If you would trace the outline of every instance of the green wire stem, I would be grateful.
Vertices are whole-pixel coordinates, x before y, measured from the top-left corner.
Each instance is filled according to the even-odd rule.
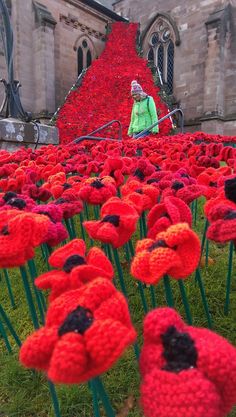
[[[9,272],[5,269],[3,269],[3,272],[5,279],[8,291],[11,304],[12,308],[14,309],[16,306],[14,298],[12,289],[8,273]]]
[[[92,379],[90,382],[89,380],[89,387],[92,393],[93,408],[94,412],[94,417],[101,417],[100,413],[99,404],[99,399],[96,387],[96,385]]]
[[[212,326],[212,321],[209,309],[204,286],[203,282],[199,268],[197,268],[195,277],[197,282],[199,286],[200,291],[203,304],[205,312],[207,318],[208,326],[211,330]]]
[[[169,278],[168,275],[164,275],[163,279],[164,283],[165,292],[167,305],[170,307],[174,307],[174,300]]]
[[[35,329],[37,329],[39,328],[39,324],[36,310],[34,305],[33,298],[30,287],[26,270],[27,269],[23,266],[19,267],[23,283],[27,301],[29,310],[33,324]]]
[[[227,276],[226,285],[226,295],[224,308],[224,312],[227,316],[229,314],[230,297],[231,281],[233,265],[233,257],[234,245],[232,241],[231,240],[229,247],[228,266]]]
[[[107,417],[115,417],[115,413],[111,404],[108,396],[101,380],[99,377],[93,379],[93,384],[102,402]]]
[[[127,292],[125,283],[122,269],[120,261],[119,254],[116,248],[112,247],[114,259],[116,266],[120,283],[121,287],[121,289],[126,298],[127,298]]]
[[[2,335],[6,348],[8,352],[8,353],[12,353],[12,349],[6,333],[3,325],[0,319],[0,336]]]
[[[19,348],[21,346],[21,342],[15,330],[14,329],[12,324],[6,313],[1,304],[0,305],[0,314],[2,318],[3,322],[5,322],[6,325],[8,329],[15,341]],[[0,332],[1,334],[1,329]]]
[[[192,325],[192,317],[188,300],[185,288],[184,283],[182,279],[181,279],[177,281],[179,282],[178,283],[181,295],[182,300],[184,307],[187,320],[188,324],[191,325]]]

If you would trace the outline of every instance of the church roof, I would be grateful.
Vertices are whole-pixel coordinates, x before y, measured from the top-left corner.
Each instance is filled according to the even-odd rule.
[[[129,21],[125,18],[119,15],[112,10],[112,3],[114,3],[114,0],[81,0],[82,2],[83,3],[84,3],[98,11],[99,11],[104,14],[116,21],[122,21],[126,22]]]
[[[113,6],[112,5],[114,1],[115,0],[94,0],[97,2],[103,5],[107,8],[111,10],[113,10]]]

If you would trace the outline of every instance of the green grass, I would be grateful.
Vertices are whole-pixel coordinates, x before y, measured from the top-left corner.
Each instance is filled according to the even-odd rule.
[[[14,350],[12,354],[7,354],[4,344],[0,340],[0,417],[50,417],[54,415],[45,377],[41,374],[24,369],[18,362],[18,349],[11,337],[9,338]],[[236,281],[234,277],[236,259],[234,259],[234,266],[231,293],[230,313],[226,318],[224,314],[225,288],[228,257],[228,245],[220,247],[210,242],[210,257],[214,260],[214,264],[201,269],[214,327],[213,329],[236,345],[235,321],[236,317]],[[138,407],[139,389],[139,379],[138,366],[132,346],[125,353],[115,366],[102,376],[103,381],[115,410],[119,410],[127,397],[131,394],[135,396],[136,405],[129,415],[135,417],[143,415]],[[23,341],[34,329],[30,321],[23,288],[18,270],[8,270],[16,303],[16,309],[11,309],[6,285],[3,275],[0,283],[0,301],[8,313],[18,333]],[[93,417],[91,394],[86,383],[79,386],[58,386],[57,391],[60,403],[62,417]],[[133,322],[139,334],[139,341],[140,347],[142,342],[142,323],[144,315],[137,286],[135,282],[129,273],[129,267],[121,250],[120,253],[128,291],[130,309]],[[200,292],[193,275],[184,283],[187,292],[193,318],[193,324],[197,326],[208,326],[200,296]],[[177,310],[184,316],[184,312],[177,281],[171,280]],[[166,305],[163,281],[155,289],[156,300],[159,306]],[[204,219],[201,203],[198,209],[198,220],[195,229],[200,237],[203,229]],[[46,265],[40,250],[37,250],[36,261],[38,271],[42,272],[46,271]],[[151,302],[149,288],[144,289],[151,309]],[[236,417],[236,409],[229,416]],[[137,233],[133,241],[137,240]],[[101,415],[105,415],[102,408]]]

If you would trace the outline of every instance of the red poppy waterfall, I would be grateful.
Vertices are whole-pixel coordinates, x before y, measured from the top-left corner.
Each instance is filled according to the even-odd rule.
[[[136,23],[127,24],[118,22],[114,24],[103,52],[99,58],[92,63],[85,76],[80,87],[76,90],[71,92],[59,113],[57,121],[57,127],[59,128],[61,144],[70,142],[79,136],[87,134],[114,119],[120,120],[123,127],[123,138],[126,139],[132,105],[132,99],[130,96],[130,85],[132,80],[135,79],[142,84],[143,89],[154,98],[159,113],[159,117],[165,116],[168,112],[167,106],[162,102],[158,94],[159,89],[153,84],[153,77],[150,68],[148,68],[146,60],[138,56],[136,49],[136,38],[138,26]],[[171,121],[167,118],[160,126],[160,134],[164,135],[169,133],[172,127]],[[106,132],[110,138],[113,131]]]

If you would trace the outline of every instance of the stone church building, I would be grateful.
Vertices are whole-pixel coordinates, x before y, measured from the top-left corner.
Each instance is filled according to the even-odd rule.
[[[151,61],[159,68],[163,81],[174,96],[178,104],[184,112],[187,130],[203,130],[210,133],[236,135],[236,0],[161,0],[157,2],[153,0],[117,0],[113,5],[115,12],[127,17],[132,21],[139,21],[141,26],[141,44],[144,56]]]
[[[94,0],[40,0],[40,2],[31,0],[5,0],[10,14],[14,37],[14,64],[15,78],[21,82],[22,86],[20,90],[22,104],[26,111],[32,111],[36,117],[40,117],[53,114],[58,106],[63,103],[65,96],[76,81],[83,68],[87,68],[93,60],[99,57],[105,46],[107,28],[113,21],[127,21],[106,6],[106,0],[101,3]],[[6,74],[5,61],[3,54],[3,45],[0,44],[0,78],[4,78]],[[0,92],[3,97],[4,88],[0,84]]]
[[[40,0],[40,2],[31,0],[6,0],[11,16],[15,42],[14,58],[15,77],[22,82],[21,95],[25,110],[32,111],[37,115],[51,115],[63,101],[65,96],[83,69],[89,66],[100,54],[105,46],[106,32],[109,24],[119,20],[140,22],[140,47],[144,56],[157,67],[159,74],[167,92],[184,112],[187,130],[203,130],[210,133],[236,135],[236,0],[117,0]],[[4,57],[0,55],[0,77],[4,77]]]

